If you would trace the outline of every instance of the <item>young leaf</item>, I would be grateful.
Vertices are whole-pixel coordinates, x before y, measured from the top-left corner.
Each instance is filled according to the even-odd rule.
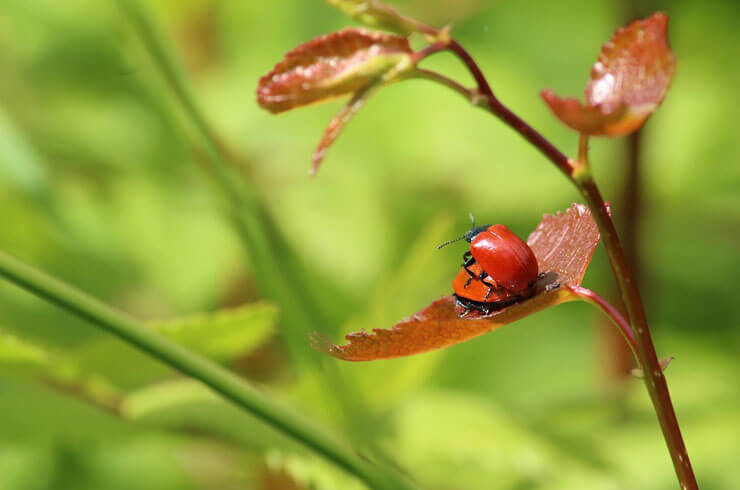
[[[312,166],[310,174],[315,175],[329,148],[334,142],[343,129],[363,106],[367,99],[373,95],[379,86],[378,80],[372,80],[354,94],[351,100],[339,111],[326,128],[318,145],[312,156]]]
[[[555,215],[544,215],[542,221],[528,237],[527,243],[534,253],[538,260],[538,268],[540,272],[553,272],[558,275],[558,281],[563,284],[579,286],[598,243],[600,239],[600,233],[588,207],[581,204],[574,204],[564,214],[559,212]]]
[[[396,9],[377,0],[325,0],[331,5],[341,10],[346,14],[359,22],[369,26],[391,31],[407,36],[416,31],[427,31],[420,23],[399,13]]]
[[[611,40],[602,47],[602,51],[592,69],[590,80],[585,90],[586,104],[571,98],[560,98],[549,90],[543,90],[541,95],[556,116],[566,125],[580,132],[591,135],[620,136],[638,130],[663,100],[675,73],[676,59],[670,47],[667,34],[668,16],[662,13],[656,13],[648,18],[634,21],[625,28],[619,29]]]
[[[266,75],[259,80],[257,91],[257,99],[260,106],[273,113],[279,113],[299,107],[354,93],[374,80],[384,81],[384,76],[394,68],[396,74],[403,66],[410,66],[410,56],[412,51],[406,38],[394,35],[357,28],[348,28],[331,34],[317,37],[292,51]]]
[[[312,343],[315,348],[340,359],[351,361],[365,361],[406,356],[450,346],[481,335],[556,304],[580,299],[568,286],[579,286],[600,237],[598,228],[586,206],[575,203],[567,212],[552,216],[546,215],[529,237],[527,242],[537,257],[539,269],[542,274],[533,297],[489,314],[473,311],[463,317],[454,296],[448,296],[436,301],[420,312],[402,321],[390,329],[374,329],[372,334],[361,331],[347,335],[348,345],[332,345],[322,334],[313,334]]]

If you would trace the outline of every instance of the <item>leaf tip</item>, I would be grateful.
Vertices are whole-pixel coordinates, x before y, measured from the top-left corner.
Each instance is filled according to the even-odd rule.
[[[314,332],[309,335],[310,346],[316,350],[323,353],[327,354],[332,355],[332,345],[327,336],[320,332]]]
[[[319,167],[323,161],[326,153],[327,147],[321,147],[316,150],[312,155],[311,167],[308,172],[310,177],[316,177]]]
[[[395,66],[402,66],[413,52],[407,38],[361,28],[346,28],[339,31],[317,37],[293,49],[265,75],[258,80],[257,101],[260,106],[273,114],[355,93],[369,81],[378,78]]]

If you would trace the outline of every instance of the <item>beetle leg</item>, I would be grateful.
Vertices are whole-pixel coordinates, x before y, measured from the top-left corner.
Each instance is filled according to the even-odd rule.
[[[468,305],[457,299],[456,304],[456,305],[461,306],[465,310],[457,316],[461,318],[465,317],[469,313],[470,309]]]
[[[488,286],[488,290],[484,298],[483,302],[487,302],[488,299],[493,289],[493,286],[487,283],[483,283],[486,284]]]
[[[499,287],[498,283],[491,278],[484,272],[482,272],[479,278],[483,284],[488,287],[488,291],[484,297],[483,302],[487,302],[488,299],[493,290],[494,289]],[[492,282],[487,282],[483,279],[490,278]]]
[[[476,262],[469,251],[463,255],[465,262],[461,265],[468,274],[470,276],[465,284],[466,289],[473,279],[476,279],[476,274],[467,267],[469,267]]]

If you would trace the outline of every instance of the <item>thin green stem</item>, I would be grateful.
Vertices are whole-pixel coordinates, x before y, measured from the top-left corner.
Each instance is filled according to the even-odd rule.
[[[235,229],[245,246],[248,261],[263,296],[280,304],[286,342],[294,358],[310,363],[318,361],[305,341],[311,331],[323,328],[328,324],[325,313],[309,291],[319,288],[313,277],[306,277],[304,268],[270,216],[264,198],[249,180],[242,178],[229,163],[229,158],[216,135],[199,108],[184,72],[152,21],[136,0],[115,0],[133,27],[181,106],[204,140],[208,167],[223,195],[228,199],[226,212],[232,220]],[[351,392],[354,388],[345,384],[333,366],[324,366],[323,372],[330,384],[340,387],[335,392],[344,406],[350,432],[359,425],[358,420],[362,418],[362,407],[356,404]],[[387,474],[386,480],[397,480],[392,470],[384,465],[374,470]],[[405,488],[406,484],[399,481],[393,487]],[[364,443],[373,446],[365,437]]]
[[[325,325],[324,314],[314,300],[306,292],[309,284],[302,275],[303,267],[297,260],[271,218],[262,198],[249,180],[242,178],[229,163],[222,145],[198,106],[181,67],[152,21],[136,0],[115,0],[129,21],[180,105],[201,136],[205,145],[206,163],[222,196],[226,198],[225,210],[241,240],[254,276],[258,278],[261,292],[266,298],[279,302],[287,326],[286,335],[287,343],[294,357],[305,360],[310,357],[307,353],[288,338],[290,333],[297,338],[306,338],[310,332]],[[286,298],[290,298],[290,303],[286,303]]]
[[[213,362],[197,355],[157,334],[143,325],[117,312],[94,298],[7,255],[0,252],[0,276],[21,288],[115,335],[182,373],[200,381],[221,395],[275,428],[292,437],[365,482],[369,487],[379,489],[409,487],[397,477],[389,478],[343,445],[309,422],[304,420],[251,386],[244,380]]]
[[[203,137],[207,159],[219,185],[225,190],[227,195],[240,207],[244,205],[256,208],[257,204],[255,192],[251,189],[246,181],[240,182],[234,178],[233,172],[227,163],[220,144],[213,131],[197,107],[182,70],[169,54],[156,29],[135,1],[127,0],[116,0],[122,11],[131,23],[171,89],[180,104]],[[247,228],[245,236],[251,247],[256,247],[260,241],[253,236],[260,227],[256,222],[242,222],[242,226]],[[241,220],[249,218],[242,215]]]

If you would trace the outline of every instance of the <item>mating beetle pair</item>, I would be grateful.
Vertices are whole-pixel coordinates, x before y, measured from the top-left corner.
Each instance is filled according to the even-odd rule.
[[[536,257],[528,245],[503,224],[487,225],[476,227],[474,219],[471,214],[472,228],[459,238],[440,244],[440,248],[463,239],[470,243],[470,250],[464,253],[462,267],[453,282],[453,289],[458,304],[465,309],[459,316],[465,316],[472,308],[486,314],[530,297],[534,294],[538,273],[538,265]]]

